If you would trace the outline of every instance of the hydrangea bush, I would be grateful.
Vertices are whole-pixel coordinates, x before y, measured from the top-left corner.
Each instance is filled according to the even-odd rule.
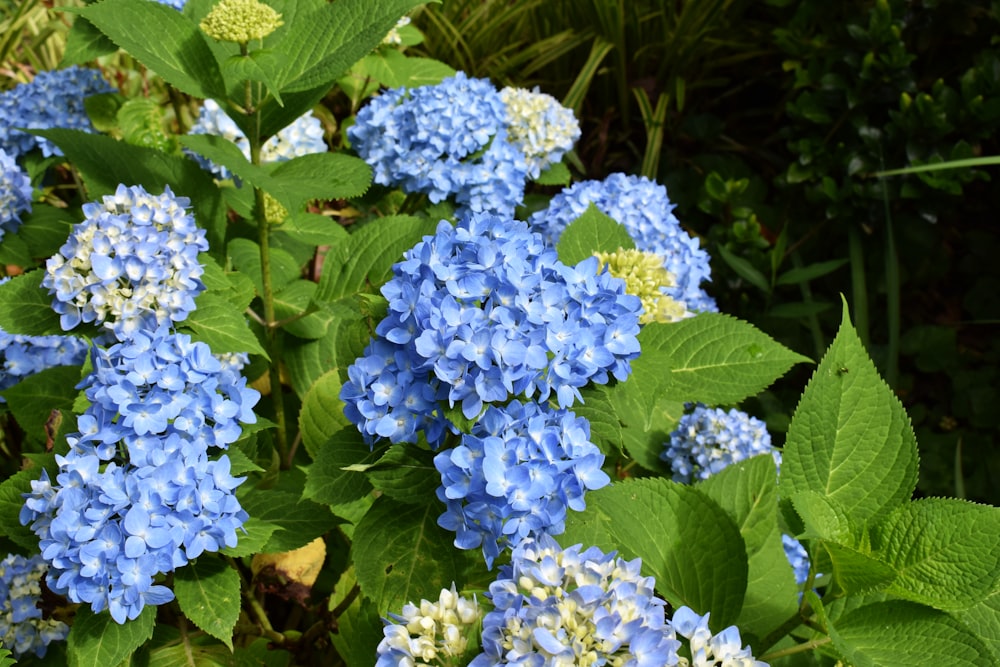
[[[650,177],[620,173],[595,181],[573,167],[579,123],[543,91],[514,91],[407,53],[418,31],[400,20],[419,6],[416,0],[189,1],[182,9],[146,0],[102,0],[74,10],[72,59],[143,65],[151,98],[79,102],[109,88],[81,70],[57,86],[48,72],[3,95],[4,174],[26,169],[36,190],[7,175],[14,203],[0,248],[7,281],[0,285],[0,325],[10,339],[5,358],[0,536],[13,556],[0,567],[5,602],[3,646],[23,660],[53,664],[484,665],[659,665],[997,664],[998,509],[949,498],[913,499],[919,460],[910,421],[862,347],[845,308],[839,334],[814,369],[781,443],[779,468],[761,424],[711,406],[739,406],[806,359],[742,321],[716,311],[707,251],[676,217],[665,189]],[[158,90],[171,104],[147,117],[170,142],[131,141],[135,109],[149,110]],[[42,340],[82,340],[50,361]],[[378,73],[345,95],[348,71]],[[11,129],[38,116],[40,135]],[[337,130],[329,143],[317,129],[318,116]],[[155,40],[135,27],[156,26]]]

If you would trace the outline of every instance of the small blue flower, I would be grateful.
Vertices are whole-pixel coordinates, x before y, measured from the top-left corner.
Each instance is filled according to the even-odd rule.
[[[664,601],[655,595],[654,578],[641,576],[641,560],[626,561],[592,547],[584,551],[580,544],[563,550],[551,536],[543,535],[536,539],[527,539],[513,549],[510,564],[501,567],[487,594],[494,607],[483,619],[482,651],[468,667],[491,667],[497,665],[538,665],[617,664],[638,667],[666,667],[680,663],[678,652],[680,645],[672,626],[665,620]]]
[[[405,193],[424,193],[435,203],[452,197],[459,206],[459,216],[473,211],[510,215],[523,199],[528,167],[524,154],[508,139],[506,106],[496,88],[486,79],[469,78],[462,71],[436,85],[388,90],[375,97],[357,113],[355,124],[348,129],[348,136],[355,150],[373,168],[375,183],[402,188]]]
[[[266,163],[281,162],[309,154],[327,152],[328,147],[324,139],[323,127],[319,119],[310,111],[298,118],[291,124],[266,141],[261,148],[261,162]],[[190,130],[189,134],[203,134],[220,136],[237,145],[248,161],[251,157],[249,140],[240,128],[222,109],[218,103],[211,99],[206,99],[201,107],[198,118]],[[221,179],[233,178],[232,174],[224,167],[217,165],[196,153],[188,151],[189,155],[205,169],[212,172]]]
[[[228,456],[208,459],[211,448],[225,448],[240,436],[239,422],[252,423],[255,419],[252,409],[260,394],[246,387],[246,380],[213,356],[207,345],[162,329],[152,332],[138,331],[131,340],[93,351],[93,372],[80,384],[91,404],[77,422],[78,431],[66,436],[71,451],[55,458],[60,470],[53,485],[45,471],[26,496],[19,519],[37,534],[42,557],[49,563],[47,586],[74,602],[90,604],[95,613],[107,609],[118,624],[136,617],[146,604],[158,605],[173,599],[172,591],[156,583],[158,575],[170,572],[205,552],[237,545],[237,532],[248,517],[233,492],[244,479],[231,476]]]
[[[53,309],[60,314],[61,327],[68,331],[81,322],[93,322],[111,331],[122,341],[144,328],[154,329],[164,324],[181,321],[194,309],[194,299],[204,288],[198,254],[208,249],[205,231],[197,226],[187,208],[190,203],[186,197],[175,197],[168,186],[160,196],[149,195],[141,186],[119,186],[114,194],[83,206],[85,220],[75,225],[68,240],[47,263],[42,285],[54,296]]]
[[[795,576],[796,584],[800,586],[807,581],[810,569],[810,560],[807,552],[801,543],[793,537],[783,534],[782,537],[782,543],[785,554],[793,570]]]
[[[459,407],[467,419],[475,420],[488,405],[506,402],[515,395],[545,403],[553,394],[560,407],[567,408],[580,399],[580,387],[628,378],[631,360],[639,354],[638,321],[642,306],[638,297],[625,293],[624,282],[600,270],[596,257],[568,267],[522,222],[479,213],[461,221],[456,227],[442,220],[434,236],[425,237],[393,267],[394,277],[381,289],[389,304],[387,316],[376,327],[376,337],[359,360],[348,369],[348,380],[341,391],[347,417],[371,440],[380,437],[396,442],[415,442],[421,431],[433,448],[439,445],[451,426],[440,406]]]
[[[579,511],[585,509],[584,492],[606,486],[611,480],[601,469],[605,457],[589,439],[589,422],[571,412],[533,403],[522,404],[515,400],[502,407],[490,407],[469,434],[463,435],[459,446],[439,453],[434,461],[443,481],[436,495],[448,507],[438,520],[440,526],[456,532],[455,546],[464,549],[481,547],[488,567],[504,547],[517,546],[522,540],[544,534],[554,535],[563,532],[567,508]]]
[[[27,133],[15,128],[41,129],[63,128],[90,131],[94,129],[84,107],[84,99],[92,95],[114,91],[97,70],[79,67],[74,65],[61,70],[39,72],[31,82],[20,84],[9,90],[0,94],[0,148],[15,158],[36,148],[40,148],[45,157],[62,154],[58,148],[46,139]]]
[[[663,258],[663,267],[674,277],[675,285],[664,290],[666,294],[692,312],[717,311],[716,303],[701,287],[702,283],[710,280],[709,256],[700,246],[698,239],[690,236],[682,227],[672,212],[675,206],[671,203],[663,186],[645,177],[614,173],[602,181],[590,180],[574,184],[553,197],[548,207],[533,214],[529,219],[532,229],[542,234],[550,244],[555,245],[565,228],[584,213],[591,204],[624,226],[632,237],[638,250],[653,253]]]
[[[712,633],[708,626],[709,612],[702,616],[687,607],[681,607],[674,611],[671,623],[677,635],[688,640],[692,665],[702,666],[737,667],[768,667],[766,663],[757,660],[753,657],[750,647],[743,647],[738,627],[731,626],[716,634]]]
[[[660,458],[671,465],[674,481],[685,483],[707,478],[732,464],[758,454],[770,454],[774,457],[776,464],[780,464],[780,452],[773,448],[766,426],[762,421],[736,409],[726,410],[699,405],[690,413],[682,416],[675,430],[671,433],[670,440]]]
[[[41,600],[41,580],[49,566],[39,554],[29,558],[19,555],[10,554],[0,562],[0,645],[9,650],[16,659],[32,653],[40,658],[46,654],[49,643],[65,639],[71,629],[65,623],[51,618],[43,618],[42,610],[35,604]]]
[[[0,242],[6,233],[15,233],[22,223],[22,214],[31,212],[32,207],[32,195],[33,191],[29,177],[17,164],[13,156],[8,154],[0,147]]]

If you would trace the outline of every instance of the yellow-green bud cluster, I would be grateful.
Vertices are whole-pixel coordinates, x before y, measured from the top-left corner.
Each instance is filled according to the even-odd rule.
[[[267,222],[273,224],[279,224],[285,221],[288,216],[288,211],[278,200],[269,194],[264,193],[264,216]]]
[[[674,286],[674,276],[663,267],[663,258],[654,253],[636,250],[619,248],[618,251],[607,253],[599,252],[595,254],[612,275],[625,281],[627,292],[640,298],[644,311],[640,318],[641,325],[652,322],[675,322],[691,315],[682,302],[675,301],[662,290]]]
[[[216,40],[247,44],[253,39],[262,39],[282,25],[281,14],[269,6],[257,0],[221,0],[200,23],[201,30]]]

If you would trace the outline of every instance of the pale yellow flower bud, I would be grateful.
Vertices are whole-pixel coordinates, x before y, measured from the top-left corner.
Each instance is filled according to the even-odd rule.
[[[200,28],[208,35],[217,40],[246,44],[253,39],[262,39],[283,24],[280,13],[258,0],[221,0],[200,23]]]
[[[653,253],[630,249],[620,249],[616,252],[595,254],[612,275],[625,281],[627,293],[640,297],[643,307],[643,313],[640,317],[640,324],[652,322],[673,322],[691,316],[683,303],[676,301],[663,292],[663,288],[673,287],[676,279],[663,267],[663,258]]]

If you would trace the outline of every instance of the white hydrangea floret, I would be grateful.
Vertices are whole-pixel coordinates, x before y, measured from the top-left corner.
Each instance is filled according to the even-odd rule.
[[[524,153],[531,178],[537,178],[543,170],[560,161],[567,151],[571,150],[581,135],[579,123],[571,110],[562,106],[555,98],[538,90],[529,90],[521,88],[507,87],[500,91],[500,96],[506,107],[508,116],[508,139]]]

